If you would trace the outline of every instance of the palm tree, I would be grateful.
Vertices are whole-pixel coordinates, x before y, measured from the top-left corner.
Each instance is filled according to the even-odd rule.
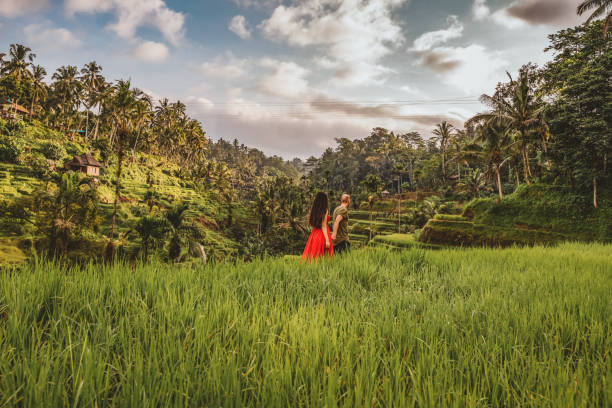
[[[166,219],[148,215],[139,220],[134,227],[134,229],[139,235],[141,239],[141,250],[145,261],[148,260],[149,251],[155,244],[157,242],[161,241],[166,233],[168,226]]]
[[[534,136],[541,136],[543,145],[550,136],[549,129],[543,117],[545,105],[532,91],[528,67],[523,67],[520,72],[518,79],[514,81],[511,75],[507,73],[510,80],[510,87],[508,96],[498,91],[494,96],[482,95],[481,101],[495,109],[491,112],[479,114],[468,121],[468,125],[482,121],[493,121],[500,120],[516,131],[520,142],[520,151],[522,156],[524,177],[526,183],[530,185],[531,172],[529,162],[529,148],[535,143]]]
[[[612,23],[612,0],[586,0],[577,6],[577,13],[580,15],[592,10],[591,14],[587,20],[587,23],[589,23],[595,19],[602,17],[605,19],[604,32],[604,37],[606,37],[609,28]]]
[[[453,126],[446,121],[442,121],[444,122],[438,124],[432,133],[437,136],[434,139],[440,143],[440,149],[442,153],[442,169],[443,179],[446,180],[446,161],[445,159],[446,151],[453,134]]]
[[[488,169],[487,173],[494,172],[496,179],[496,183],[500,199],[503,199],[503,195],[500,170],[507,159],[506,154],[512,146],[512,129],[501,121],[488,122],[477,130],[475,136],[475,141],[480,142],[480,149],[477,148],[474,154],[480,156]]]
[[[37,55],[32,53],[30,48],[20,44],[11,44],[9,51],[9,60],[5,62],[2,73],[9,75],[14,75],[19,83],[24,77],[28,79],[31,75],[28,69],[32,64]]]
[[[49,251],[53,254],[61,253],[65,257],[74,232],[83,226],[93,224],[97,214],[98,195],[96,190],[88,178],[84,178],[80,173],[70,172],[62,175],[57,182],[57,188],[49,189],[48,186],[40,189],[35,195],[36,211],[44,215],[44,222],[49,242]]]
[[[190,247],[197,248],[196,252],[202,259],[205,263],[205,254],[202,247],[197,241],[202,238],[200,230],[193,225],[186,225],[185,223],[188,207],[187,203],[182,203],[170,209],[166,212],[165,217],[168,223],[170,232],[172,236],[169,243],[168,252],[169,259],[174,261],[179,258],[182,248],[183,239],[187,239]]]
[[[487,182],[485,174],[479,169],[469,170],[466,175],[458,185],[460,192],[468,194],[473,197],[479,198],[482,191],[487,189]]]
[[[47,86],[44,82],[44,79],[47,74],[46,70],[40,65],[37,65],[32,67],[32,81],[33,93],[30,112],[30,116],[32,116],[37,101],[40,96],[44,97],[47,93]]]
[[[127,138],[133,130],[134,114],[136,104],[136,100],[130,87],[130,81],[119,80],[115,86],[110,100],[111,116],[117,130],[117,142],[116,140],[117,162],[115,193],[111,223],[110,239],[107,249],[107,259],[111,260],[114,253],[113,240],[114,236],[119,197],[120,197],[122,165],[124,153],[124,145]]]
[[[56,91],[61,97],[61,103],[60,107],[61,111],[64,128],[69,128],[69,122],[67,127],[66,125],[67,108],[70,107],[71,112],[75,107],[75,101],[78,105],[78,95],[81,88],[81,84],[78,80],[78,68],[75,66],[62,66],[53,74],[52,79],[56,81],[53,85]]]
[[[81,76],[80,78],[84,85],[85,93],[83,99],[86,111],[85,139],[88,139],[89,121],[89,113],[90,109],[99,103],[99,92],[105,81],[104,77],[101,75],[102,67],[98,65],[94,60],[84,66],[84,68],[80,70]]]

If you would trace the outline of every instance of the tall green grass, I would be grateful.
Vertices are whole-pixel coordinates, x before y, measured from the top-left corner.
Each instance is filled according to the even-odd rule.
[[[0,406],[330,406],[610,406],[612,400],[610,348],[611,344],[612,246],[567,244],[552,248],[450,250],[389,252],[384,250],[365,250],[317,264],[305,265],[290,259],[265,260],[248,264],[224,264],[198,269],[176,269],[160,264],[109,267],[91,266],[66,271],[51,263],[41,263],[3,271],[0,276]]]

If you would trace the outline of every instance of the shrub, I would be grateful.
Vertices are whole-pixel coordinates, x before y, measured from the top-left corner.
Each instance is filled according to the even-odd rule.
[[[63,159],[66,155],[66,151],[63,146],[54,142],[48,141],[44,142],[38,150],[48,159],[53,160],[59,160]]]
[[[453,221],[467,221],[469,220],[465,217],[457,215],[443,214],[436,214],[434,218],[434,219],[438,220]]]
[[[31,172],[38,177],[43,177],[50,173],[50,167],[49,163],[45,157],[41,153],[37,152],[27,152],[19,155],[18,162],[22,165],[28,167]]]
[[[98,150],[102,161],[106,162],[110,156],[112,152],[112,151],[109,140],[106,138],[100,138],[96,140],[95,140],[91,143],[92,147]]]
[[[13,137],[0,135],[0,161],[2,162],[17,163],[22,147]]]

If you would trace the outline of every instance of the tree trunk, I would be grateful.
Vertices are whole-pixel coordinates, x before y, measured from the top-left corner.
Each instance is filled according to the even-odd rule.
[[[96,120],[96,124],[94,134],[94,140],[97,140],[98,136],[99,124],[99,119],[100,121],[99,116]]]
[[[523,166],[525,182],[528,184],[526,185],[531,185],[531,183],[529,177],[529,173],[528,154],[525,148],[522,149],[523,162]]]
[[[89,107],[86,107],[86,120],[85,137],[86,142],[88,139],[88,132],[89,114]]]
[[[114,252],[113,243],[117,213],[119,197],[120,197],[120,182],[122,169],[123,153],[123,148],[121,144],[120,144],[118,152],[118,159],[116,175],[116,179],[115,194],[113,208],[113,213],[111,221],[110,242],[110,247]]]
[[[398,233],[401,233],[401,178],[399,178],[398,181],[398,191],[399,195],[398,202]]]
[[[32,122],[33,116],[33,111],[35,100],[34,96],[32,99],[30,113],[30,122]]]
[[[501,180],[500,174],[500,170],[499,166],[496,165],[495,168],[496,175],[496,179],[499,195],[501,200],[502,199],[503,201],[503,194]]]
[[[518,165],[514,172],[515,173],[516,183],[517,188],[520,184],[519,172]]]
[[[595,208],[600,208],[598,207],[597,196],[597,176],[594,176],[593,179],[593,203]]]
[[[372,240],[372,209],[370,205],[369,222],[369,240],[368,242]]]
[[[443,183],[445,183],[446,179],[445,161],[445,153],[443,150],[442,155],[442,171]]]

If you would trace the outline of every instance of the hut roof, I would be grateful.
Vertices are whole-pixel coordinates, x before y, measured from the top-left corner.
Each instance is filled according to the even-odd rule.
[[[104,167],[101,163],[94,159],[92,155],[88,153],[84,153],[84,154],[77,156],[74,157],[68,164],[77,166],[82,167],[88,166],[95,167]]]
[[[14,110],[19,111],[23,113],[30,114],[30,111],[24,107],[20,105],[13,103],[9,104],[4,104],[2,105],[2,109],[6,111]]]

